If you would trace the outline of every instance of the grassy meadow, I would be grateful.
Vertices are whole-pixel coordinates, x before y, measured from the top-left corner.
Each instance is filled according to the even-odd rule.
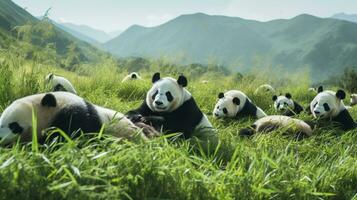
[[[33,150],[33,144],[17,144],[11,147],[0,148],[0,199],[221,199],[357,199],[357,130],[346,132],[339,131],[328,125],[314,131],[314,136],[297,142],[293,137],[283,137],[280,131],[264,135],[257,135],[252,138],[241,138],[238,134],[240,129],[253,123],[254,119],[244,119],[240,121],[220,120],[214,119],[211,114],[219,92],[235,89],[243,91],[259,106],[269,114],[275,114],[270,96],[261,95],[257,96],[252,94],[259,84],[270,83],[281,93],[290,92],[294,98],[305,107],[315,96],[306,90],[310,85],[308,76],[303,72],[281,82],[281,74],[267,70],[238,79],[235,74],[227,75],[212,72],[196,75],[186,74],[189,80],[188,89],[193,95],[204,113],[206,113],[218,132],[221,143],[213,154],[193,150],[187,141],[174,142],[164,137],[154,139],[150,141],[133,142],[120,140],[104,134],[104,139],[92,138],[80,138],[70,142],[40,147],[39,151]],[[33,61],[26,61],[4,54],[0,57],[0,113],[14,100],[28,95],[47,91],[43,78],[50,72],[64,76],[72,82],[80,96],[96,104],[116,110],[123,113],[140,105],[151,85],[151,75],[159,69],[154,66],[144,71],[140,71],[145,81],[133,83],[122,84],[121,80],[128,73],[108,60],[96,66],[82,66],[72,72]],[[169,76],[177,77],[180,69],[162,72],[162,77]],[[349,110],[357,120],[357,106]],[[299,118],[312,119],[308,116],[303,114]],[[201,80],[208,80],[209,84],[203,84]]]

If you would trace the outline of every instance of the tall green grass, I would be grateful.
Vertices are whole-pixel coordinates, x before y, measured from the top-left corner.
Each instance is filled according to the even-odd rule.
[[[251,124],[254,119],[244,119],[240,121],[214,119],[211,114],[219,92],[235,89],[243,91],[269,114],[275,114],[270,96],[261,95],[253,96],[254,89],[262,83],[269,83],[276,87],[279,93],[291,92],[295,100],[306,106],[313,96],[306,91],[310,83],[303,73],[290,78],[291,82],[276,81],[267,74],[255,77],[247,76],[238,81],[233,75],[228,77],[205,75],[210,83],[204,84],[188,75],[189,81],[188,89],[193,95],[203,111],[217,129],[221,143],[215,154],[206,155],[202,152],[193,150],[188,141],[180,141],[174,142],[164,137],[148,141],[131,142],[114,138],[101,131],[100,136],[92,138],[82,137],[62,143],[55,143],[39,147],[37,143],[27,144],[16,144],[11,147],[0,148],[0,199],[357,199],[357,130],[343,132],[328,125],[314,131],[314,136],[298,142],[293,137],[283,136],[280,131],[265,135],[258,135],[249,139],[239,137],[238,133],[240,129]],[[137,107],[144,98],[146,92],[150,86],[150,74],[142,74],[146,79],[142,82],[122,84],[121,80],[126,74],[111,63],[100,66],[87,66],[73,73],[32,62],[6,60],[6,65],[1,65],[0,90],[0,112],[17,98],[45,90],[43,79],[47,73],[52,72],[65,76],[73,83],[80,95],[94,103],[124,112]],[[357,109],[353,108],[351,112],[353,117],[357,119]],[[301,119],[311,119],[310,115],[301,115]]]

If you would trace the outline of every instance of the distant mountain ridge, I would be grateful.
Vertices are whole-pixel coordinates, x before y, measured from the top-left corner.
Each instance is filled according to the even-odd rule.
[[[129,28],[117,37],[109,41],[104,45],[107,50],[117,56],[122,57],[139,56],[151,58],[164,58],[185,63],[204,63],[214,62],[228,66],[232,69],[241,71],[248,70],[254,65],[263,65],[268,63],[274,66],[280,65],[287,69],[293,70],[297,67],[310,66],[312,77],[317,78],[322,74],[330,75],[339,72],[345,67],[357,66],[357,25],[349,22],[327,18],[319,18],[311,15],[303,14],[290,19],[282,19],[265,22],[244,19],[237,17],[213,16],[200,13],[183,15],[157,27],[144,27],[136,25]]]
[[[334,15],[331,18],[337,19],[344,20],[357,23],[357,14],[350,14],[342,13],[338,13]]]

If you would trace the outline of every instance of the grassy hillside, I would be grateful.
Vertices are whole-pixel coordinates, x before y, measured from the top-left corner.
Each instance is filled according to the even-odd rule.
[[[248,118],[241,121],[226,121],[214,119],[210,114],[216,101],[218,92],[234,89],[242,90],[269,114],[275,114],[270,96],[254,96],[253,91],[261,83],[269,82],[281,92],[290,92],[296,100],[306,106],[313,96],[307,92],[309,84],[307,75],[302,73],[291,77],[283,84],[278,81],[280,76],[268,70],[246,76],[241,81],[234,75],[227,76],[217,73],[205,73],[198,76],[188,74],[189,82],[188,88],[196,99],[203,112],[209,114],[209,118],[218,131],[221,144],[215,153],[208,155],[203,152],[193,151],[187,141],[171,141],[163,137],[152,141],[135,143],[118,140],[109,136],[99,139],[80,138],[71,142],[41,147],[38,153],[31,150],[31,144],[17,145],[7,148],[0,148],[0,199],[269,199],[355,199],[357,195],[357,130],[344,133],[329,126],[314,131],[314,136],[298,142],[290,137],[283,137],[280,131],[265,135],[258,135],[250,139],[238,137],[238,130],[249,125],[254,121]],[[98,65],[80,66],[73,73],[41,63],[28,61],[11,56],[6,52],[0,52],[0,75],[0,112],[15,99],[31,94],[45,91],[43,79],[47,73],[52,72],[65,76],[72,82],[81,96],[94,103],[124,112],[137,107],[141,102],[150,86],[151,74],[157,70],[159,63],[149,66],[143,75],[145,82],[134,84],[122,84],[121,80],[125,75],[123,70],[126,66],[119,67],[109,59]],[[162,75],[177,76],[179,71],[172,71]],[[357,119],[357,106],[351,110],[353,117]],[[209,80],[208,84],[201,84],[202,79]],[[309,116],[301,115],[301,119],[310,119]]]
[[[224,65],[239,71],[250,71],[252,66],[263,68],[271,66],[282,66],[293,74],[295,69],[305,65],[310,69],[311,75],[318,81],[329,75],[342,72],[345,67],[357,67],[356,53],[357,49],[357,24],[329,18],[326,19],[304,14],[285,20],[276,20],[265,22],[261,22],[234,17],[214,16],[198,13],[196,14],[182,15],[160,26],[147,28],[135,25],[131,27],[116,38],[106,43],[105,48],[115,55],[122,57],[131,56],[138,56],[160,58],[168,58],[175,62],[186,63],[215,63]]]

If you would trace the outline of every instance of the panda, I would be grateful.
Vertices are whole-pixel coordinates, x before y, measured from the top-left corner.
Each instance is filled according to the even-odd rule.
[[[351,107],[356,105],[357,103],[357,94],[351,94],[350,103],[350,105]]]
[[[196,103],[191,93],[185,88],[188,83],[186,76],[180,75],[177,80],[170,77],[161,78],[159,73],[155,73],[152,77],[152,82],[153,84],[151,88],[147,93],[145,100],[139,108],[130,111],[126,113],[126,116],[134,122],[143,121],[149,124],[164,133],[182,133],[181,138],[188,139],[197,134],[197,137],[211,135],[209,136],[215,139],[216,133],[208,119],[202,112]]]
[[[123,78],[122,83],[132,80],[140,80],[142,79],[140,75],[136,72],[133,72],[124,77],[124,80]]]
[[[45,135],[42,134],[52,127],[57,127],[73,137],[81,130],[84,133],[95,133],[99,132],[103,124],[106,124],[106,130],[111,130],[114,136],[126,138],[131,138],[140,132],[139,128],[135,125],[121,113],[92,104],[74,94],[66,92],[54,92],[50,93],[45,93],[29,96],[16,100],[5,109],[0,118],[0,131],[1,145],[11,144],[19,137],[21,142],[28,142],[32,140],[32,109],[34,109],[37,120],[37,132],[40,143],[44,143],[46,139]],[[53,138],[59,135],[52,135]]]
[[[52,73],[48,74],[45,79],[46,83],[50,84],[52,88],[52,91],[56,92],[57,91],[66,91],[74,94],[78,94],[77,93],[72,84],[66,78],[59,76],[55,75]]]
[[[292,96],[290,93],[286,93],[284,97],[283,95],[279,96],[274,95],[272,98],[272,99],[274,102],[274,108],[278,111],[284,113],[281,115],[289,116],[293,116],[297,114],[300,114],[304,109],[300,104],[293,100],[292,101]]]
[[[267,116],[259,119],[253,123],[254,124],[249,127],[251,128],[245,128],[240,130],[239,133],[241,136],[251,136],[255,134],[256,133],[267,133],[278,129],[282,129],[286,130],[287,133],[291,134],[295,134],[299,139],[304,137],[308,137],[312,135],[313,131],[309,124],[299,119],[295,119],[288,116],[278,115],[270,115],[272,116]]]
[[[215,106],[213,112],[214,117],[219,118],[230,118],[239,119],[242,117],[250,117],[261,118],[267,116],[265,112],[260,108],[253,104],[251,100],[242,92],[237,90],[231,90],[225,93],[219,93],[218,96],[218,101]]]
[[[275,90],[271,85],[267,84],[262,84],[264,85],[261,85],[255,90],[254,95],[257,95],[261,93],[262,94],[275,94]]]
[[[350,130],[356,128],[356,124],[355,122],[346,108],[342,100],[346,98],[346,94],[343,90],[339,90],[335,92],[327,90],[319,93],[315,97],[310,104],[310,110],[314,117],[320,119],[328,119],[332,121],[337,123],[343,130]]]

